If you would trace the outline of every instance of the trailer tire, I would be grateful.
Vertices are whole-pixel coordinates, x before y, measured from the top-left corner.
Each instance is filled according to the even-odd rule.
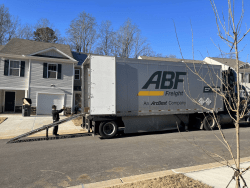
[[[107,122],[102,122],[99,126],[99,133],[101,137],[107,139],[115,137],[118,131],[118,127],[116,122],[114,121],[109,121]]]
[[[217,124],[213,116],[212,115],[208,115],[204,117],[206,118],[203,119],[203,123],[205,130],[212,130],[216,128],[217,126]]]

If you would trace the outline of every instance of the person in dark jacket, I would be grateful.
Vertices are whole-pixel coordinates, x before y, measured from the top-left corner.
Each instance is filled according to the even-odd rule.
[[[59,110],[56,110],[56,105],[52,105],[52,109],[53,123],[59,121],[60,117],[59,119],[59,113],[60,113],[64,110],[65,110],[64,106],[63,109]],[[54,126],[53,133],[53,135],[57,136],[60,134],[57,134],[58,130],[58,125],[56,126]]]

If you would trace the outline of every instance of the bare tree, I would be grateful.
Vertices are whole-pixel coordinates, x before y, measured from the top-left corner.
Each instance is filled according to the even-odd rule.
[[[128,19],[125,22],[116,33],[115,37],[114,50],[114,56],[116,56],[124,58],[136,58],[141,55],[151,55],[152,51],[149,44],[146,39],[141,36],[141,31],[139,30],[137,25],[133,24],[132,23],[130,19]]]
[[[136,35],[134,39],[134,43],[133,58],[137,58],[142,55],[143,56],[151,56],[152,54],[153,53],[149,43],[148,43],[146,38],[141,36],[140,32],[139,32],[137,33],[136,34]]]
[[[70,27],[68,28],[67,32],[69,36],[69,39],[72,49],[77,51],[78,52],[91,53],[93,50],[93,46],[96,41],[97,37],[96,28],[97,25],[94,17],[91,15],[83,11],[78,16],[78,17],[71,21]]]
[[[29,40],[33,40],[34,33],[33,29],[34,30],[32,25],[28,24],[24,24],[24,25],[19,24],[17,31],[15,35],[15,38],[25,39]]]
[[[153,53],[154,57],[158,57],[167,58],[177,58],[176,55],[171,54],[167,55],[163,55],[162,53],[156,53],[158,54],[154,53],[154,55]]]
[[[234,52],[236,59],[235,63],[236,67],[237,82],[236,83],[237,91],[237,95],[236,95],[232,97],[233,103],[233,105],[229,103],[227,103],[228,107],[232,109],[236,114],[235,118],[232,117],[235,125],[236,131],[237,156],[236,169],[236,188],[240,187],[240,179],[243,172],[244,174],[244,170],[241,170],[240,165],[240,134],[239,129],[240,129],[239,125],[240,119],[242,119],[245,115],[247,111],[247,102],[245,102],[243,106],[242,106],[240,98],[240,84],[239,79],[240,81],[239,72],[239,53],[238,44],[240,43],[250,30],[249,28],[245,33],[244,33],[242,37],[240,36],[241,26],[243,20],[244,14],[244,9],[243,0],[242,3],[242,11],[238,23],[236,22],[236,18],[234,12],[234,8],[235,2],[230,0],[228,0],[228,25],[226,25],[226,21],[224,15],[222,21],[218,13],[217,8],[213,0],[210,0],[213,10],[215,15],[218,33],[219,37],[227,44],[230,49],[230,51],[234,50]]]
[[[18,23],[19,22],[17,17],[14,17],[9,14],[9,9],[2,4],[0,7],[0,45],[2,45],[6,44],[9,40],[15,36],[16,31]]]
[[[232,71],[232,69],[222,72],[222,78],[220,73],[216,73],[212,66],[202,65],[203,66],[208,66],[208,71],[203,75],[205,73],[200,73],[200,68],[194,64],[191,68],[186,64],[188,71],[192,74],[196,74],[200,81],[201,81],[213,91],[214,95],[214,102],[219,98],[223,100],[227,113],[235,127],[236,141],[236,158],[231,146],[225,136],[221,126],[220,116],[216,113],[215,104],[213,108],[209,108],[202,105],[204,101],[200,101],[190,95],[189,91],[185,91],[190,100],[200,106],[205,111],[204,115],[205,117],[203,121],[203,124],[213,129],[217,123],[220,132],[221,138],[214,134],[219,141],[223,144],[228,151],[236,167],[231,164],[225,158],[214,153],[208,151],[199,146],[204,152],[214,159],[218,157],[224,161],[222,164],[226,165],[233,170],[233,176],[228,186],[234,178],[236,181],[236,188],[240,188],[240,179],[242,180],[244,185],[243,187],[247,187],[246,183],[242,175],[248,170],[250,169],[250,167],[244,169],[240,168],[240,121],[244,120],[248,114],[250,109],[248,107],[249,101],[249,97],[246,92],[240,84],[239,63],[239,56],[240,50],[238,49],[238,45],[248,33],[250,30],[248,28],[241,38],[240,34],[241,26],[244,15],[244,11],[243,0],[242,3],[242,12],[237,23],[234,13],[234,9],[235,5],[234,1],[228,0],[228,23],[225,19],[224,14],[221,19],[218,13],[217,8],[213,0],[210,0],[213,10],[215,15],[218,32],[219,37],[227,44],[230,49],[230,53],[225,53],[217,46],[222,54],[235,54],[235,65],[234,67],[235,71]],[[219,91],[216,87],[221,83],[223,87]],[[232,72],[236,72],[236,80],[234,77],[234,73]],[[182,53],[180,48],[181,55],[184,60]],[[212,78],[216,74],[216,79]],[[180,46],[179,42],[178,40],[179,48]],[[216,161],[221,163],[220,161],[216,160]],[[244,97],[242,98],[241,93]],[[193,144],[196,146],[198,144]]]
[[[103,21],[100,26],[99,32],[99,36],[98,39],[99,39],[95,53],[103,55],[113,55],[114,47],[113,48],[114,44],[115,37],[114,39],[115,33],[111,27],[112,24],[111,23],[108,19],[107,21]]]

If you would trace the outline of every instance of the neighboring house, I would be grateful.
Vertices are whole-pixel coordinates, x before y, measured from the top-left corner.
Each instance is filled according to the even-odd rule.
[[[222,66],[222,71],[226,70],[230,67],[236,71],[236,61],[235,59],[221,58],[206,57],[203,61],[209,64],[220,65]],[[240,79],[239,78],[240,83],[246,87],[249,93],[250,91],[250,64],[245,62],[239,61],[239,65]]]
[[[22,106],[22,98],[31,98],[32,102],[32,110],[33,114],[51,114],[51,106],[54,104],[61,108],[65,106],[72,114],[74,106],[74,82],[75,66],[77,62],[74,58],[68,45],[50,43],[40,42],[14,38],[9,41],[0,51],[0,112],[10,111],[15,112],[21,112]]]
[[[250,93],[250,68],[245,68],[247,69],[241,69],[239,70],[240,74],[240,80],[243,86],[247,89],[248,93]]]
[[[209,64],[220,65],[222,66],[222,70],[228,70],[229,66],[230,67],[235,70],[236,70],[236,61],[235,59],[221,58],[206,57],[203,61]],[[241,61],[239,61],[239,65],[240,69],[242,69],[250,67],[248,63],[245,63]]]
[[[81,94],[82,84],[81,80],[82,76],[82,71],[81,66],[82,64],[88,56],[88,54],[79,52],[73,52],[72,50],[72,54],[74,58],[74,59],[78,61],[78,64],[75,65],[75,69],[74,86],[74,98],[75,100],[74,105],[77,107],[81,107]]]

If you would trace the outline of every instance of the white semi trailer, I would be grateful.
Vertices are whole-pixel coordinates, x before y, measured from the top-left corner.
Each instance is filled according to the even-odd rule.
[[[188,62],[188,68],[185,63],[179,62],[169,62],[134,59],[126,59],[107,56],[89,55],[82,65],[82,102],[83,124],[88,131],[92,130],[92,134],[99,134],[104,138],[113,138],[117,133],[118,129],[122,130],[126,133],[130,133],[150,131],[159,131],[173,129],[177,129],[177,125],[187,126],[196,124],[200,128],[211,129],[215,128],[216,124],[211,115],[211,111],[216,111],[221,123],[230,123],[231,119],[225,110],[222,98],[214,92],[196,75],[190,71],[196,69],[206,82],[218,90],[222,91],[222,84],[219,78],[221,78],[221,66],[216,65],[210,66],[200,63],[193,64]],[[204,110],[202,106],[203,106],[210,110]],[[191,100],[197,100],[198,104]]]

